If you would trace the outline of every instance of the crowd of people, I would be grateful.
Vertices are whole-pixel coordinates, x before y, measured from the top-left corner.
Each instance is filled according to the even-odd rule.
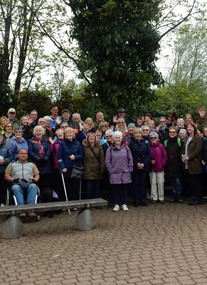
[[[65,194],[61,178],[63,174],[69,200],[75,200],[80,198],[80,180],[72,177],[73,166],[83,166],[82,185],[81,197],[85,199],[103,197],[108,200],[114,211],[128,211],[128,197],[131,196],[134,207],[146,206],[150,203],[158,203],[163,204],[165,200],[165,181],[171,184],[171,191],[170,202],[182,203],[187,196],[190,205],[196,205],[201,204],[206,195],[207,163],[207,121],[206,112],[203,107],[198,110],[198,117],[195,122],[191,115],[187,114],[182,118],[172,114],[161,116],[156,120],[148,113],[137,117],[135,121],[130,121],[124,108],[119,108],[114,116],[108,121],[101,110],[95,114],[95,119],[87,117],[83,120],[78,112],[71,114],[68,109],[63,109],[60,116],[58,106],[53,105],[50,110],[50,114],[40,118],[37,111],[33,110],[27,115],[19,119],[14,108],[8,109],[7,116],[0,117],[0,202],[1,206],[6,205],[6,193],[9,181],[13,195],[17,198],[17,204],[23,204],[25,191],[28,196],[27,203],[33,203],[37,192],[37,185],[40,190],[40,195],[45,202],[53,201],[54,193],[56,200],[65,200]]]

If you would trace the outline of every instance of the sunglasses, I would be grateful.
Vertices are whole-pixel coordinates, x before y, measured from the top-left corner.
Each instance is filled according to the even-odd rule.
[[[157,137],[151,137],[151,139],[157,139]]]
[[[112,135],[108,135],[105,137],[112,137]]]
[[[144,129],[141,131],[149,131],[149,129]]]

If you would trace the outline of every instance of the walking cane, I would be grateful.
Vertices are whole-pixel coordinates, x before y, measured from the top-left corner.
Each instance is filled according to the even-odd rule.
[[[61,170],[61,176],[64,190],[66,200],[68,203],[68,197],[66,188],[65,183],[64,176]],[[68,209],[68,214],[71,214],[70,209]]]

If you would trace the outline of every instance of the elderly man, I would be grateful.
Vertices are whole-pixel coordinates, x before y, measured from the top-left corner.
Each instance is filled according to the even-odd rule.
[[[16,130],[14,129],[19,128],[20,124],[18,119],[16,117],[16,110],[13,108],[9,108],[8,112],[7,113],[8,121],[12,123],[13,125],[13,130]]]
[[[5,172],[5,179],[12,184],[11,189],[12,192],[16,199],[18,205],[20,205],[24,204],[24,199],[26,193],[27,199],[27,204],[33,204],[36,202],[36,198],[38,191],[38,187],[36,183],[39,179],[39,172],[35,164],[27,161],[28,157],[28,153],[26,149],[23,148],[19,150],[18,155],[18,161],[9,164],[6,169]]]

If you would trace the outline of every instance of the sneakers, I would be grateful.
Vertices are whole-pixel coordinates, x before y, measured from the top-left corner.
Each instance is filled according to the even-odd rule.
[[[126,204],[123,204],[121,207],[123,211],[128,211],[128,208]]]
[[[120,208],[119,205],[116,204],[113,209],[113,211],[117,212],[117,210],[118,212]]]
[[[124,204],[120,207],[120,206],[116,204],[113,209],[113,211],[117,212],[118,210],[119,212],[120,208],[123,210],[124,211],[128,211],[128,208],[126,204]]]

